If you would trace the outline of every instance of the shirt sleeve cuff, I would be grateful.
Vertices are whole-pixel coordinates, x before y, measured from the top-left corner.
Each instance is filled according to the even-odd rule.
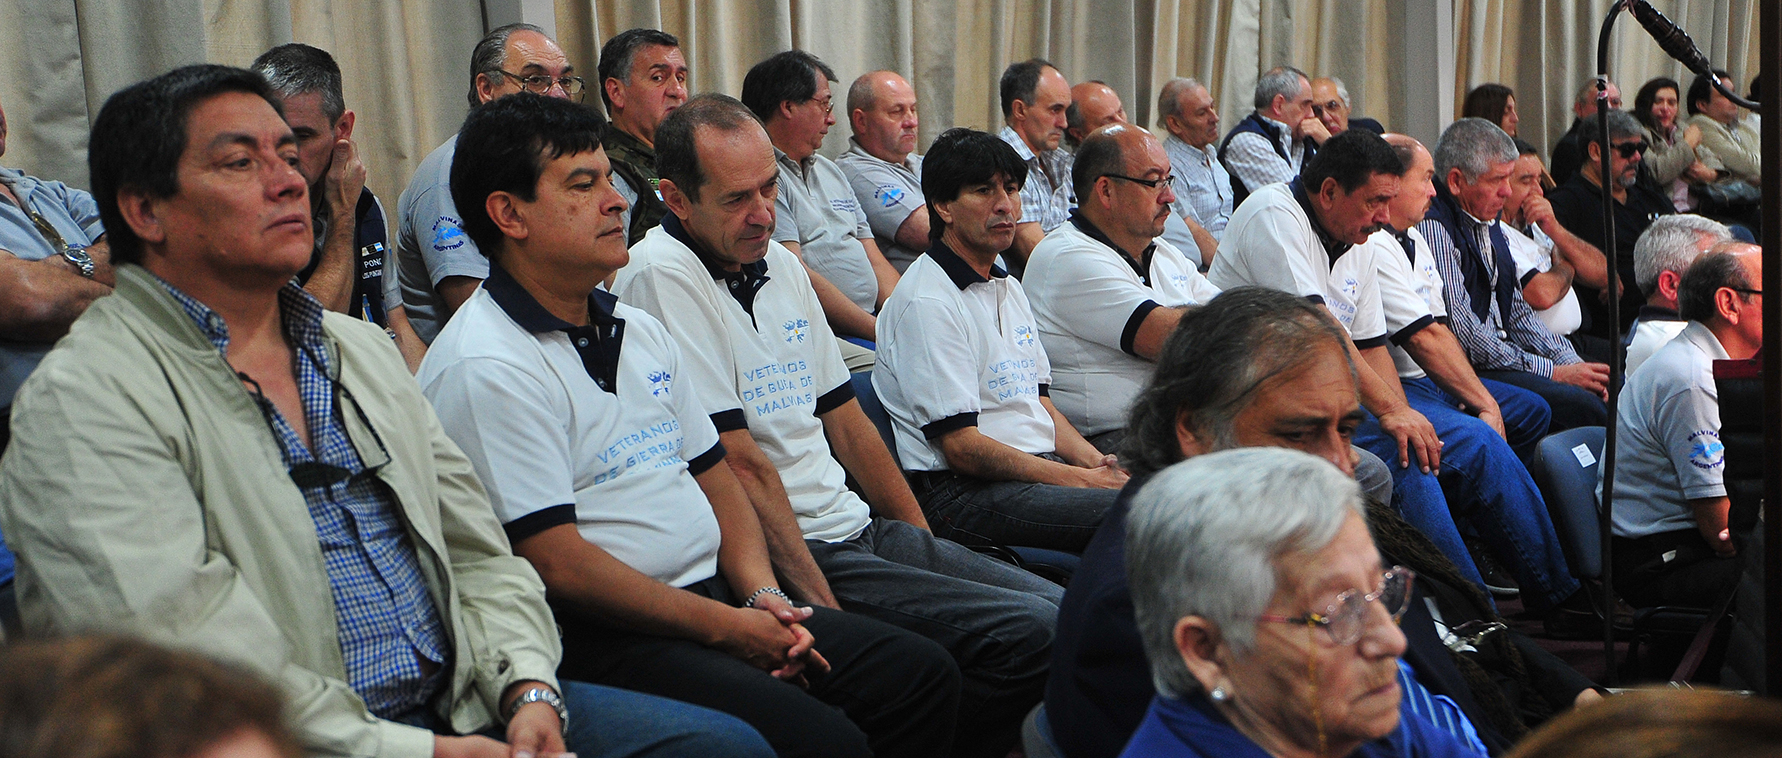
[[[1436,322],[1435,316],[1424,315],[1392,335],[1390,339],[1393,344],[1401,347],[1417,333]]]
[[[925,439],[930,440],[936,439],[959,429],[978,426],[978,412],[965,412],[932,422],[922,427]]]
[[[821,416],[855,399],[856,395],[851,381],[844,381],[842,384],[819,397],[816,404],[815,414]]]
[[[563,524],[572,524],[576,522],[575,507],[572,503],[552,506],[539,510],[505,523],[503,527],[511,544],[516,544],[529,537]]]
[[[726,432],[738,430],[746,430],[748,426],[744,413],[741,409],[732,409],[710,414],[710,418],[717,432],[721,434]]]
[[[1134,343],[1138,332],[1147,316],[1162,305],[1153,300],[1147,300],[1135,308],[1125,325],[1120,338],[1120,349],[1128,354],[1138,357],[1134,349]]]
[[[1040,397],[1049,397],[1049,390],[1050,388],[1048,383],[1041,383],[1037,385],[1037,392]]]
[[[1326,304],[1323,295],[1312,294],[1310,295],[1304,295],[1305,299],[1317,305],[1322,306]]]
[[[709,450],[687,461],[690,475],[698,476],[724,460],[726,451],[721,442],[714,444]]]
[[[1525,288],[1533,278],[1544,272],[1534,269],[1532,269],[1519,279],[1519,288]]]
[[[1373,337],[1364,339],[1354,340],[1354,344],[1357,350],[1361,350],[1384,346],[1388,344],[1389,340],[1388,335],[1383,334]]]

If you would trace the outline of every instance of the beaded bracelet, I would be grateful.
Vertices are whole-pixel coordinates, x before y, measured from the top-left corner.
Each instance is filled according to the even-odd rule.
[[[763,586],[754,592],[745,603],[745,607],[752,609],[756,607],[757,602],[763,595],[768,594],[775,595],[785,600],[788,604],[792,603],[791,599],[779,588],[771,586]]]

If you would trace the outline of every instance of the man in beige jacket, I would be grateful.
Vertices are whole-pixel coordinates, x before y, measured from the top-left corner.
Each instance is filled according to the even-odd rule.
[[[92,127],[90,166],[101,219],[109,221],[119,287],[79,319],[16,397],[13,442],[0,466],[0,520],[21,560],[17,595],[29,633],[122,632],[228,659],[252,668],[282,688],[293,728],[312,755],[546,757],[572,749],[583,755],[767,753],[757,734],[718,714],[632,693],[555,680],[560,648],[540,580],[526,562],[513,556],[469,463],[445,435],[383,330],[324,309],[290,281],[313,247],[309,205],[292,134],[266,81],[250,71],[193,65],[126,88],[108,101]],[[585,715],[566,724],[567,708]]]

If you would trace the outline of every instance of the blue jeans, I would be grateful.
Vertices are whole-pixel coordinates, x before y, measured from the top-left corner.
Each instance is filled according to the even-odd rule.
[[[1537,445],[1550,431],[1552,412],[1546,400],[1538,394],[1514,385],[1490,379],[1481,379],[1482,384],[1498,403],[1502,415],[1508,444],[1524,462],[1530,460]],[[1443,391],[1429,378],[1417,380],[1401,380],[1407,396],[1417,393],[1428,401],[1454,405],[1454,398]]]
[[[1480,378],[1513,385],[1541,396],[1549,405],[1552,418],[1549,432],[1556,432],[1587,426],[1605,426],[1607,419],[1606,405],[1602,399],[1586,390],[1531,373],[1512,370],[1489,370],[1477,372]]]
[[[563,698],[571,715],[565,742],[569,750],[584,758],[669,758],[673,756],[710,757],[739,756],[770,758],[775,753],[757,731],[738,718],[717,711],[661,697],[587,683],[562,680]]]
[[[1570,572],[1544,502],[1523,463],[1496,432],[1476,418],[1459,410],[1455,401],[1428,379],[1403,381],[1411,406],[1427,417],[1443,442],[1440,473],[1454,484],[1452,498],[1443,496],[1433,503],[1426,497],[1403,501],[1400,511],[1473,579],[1478,575],[1456,525],[1457,518],[1472,528],[1498,556],[1504,559],[1524,590],[1524,604],[1539,612],[1559,603],[1580,587]],[[1356,435],[1356,444],[1384,457],[1397,454],[1397,442],[1381,430],[1371,414]],[[1441,496],[1440,480],[1413,467],[1398,469],[1395,459],[1390,458],[1398,491],[1432,489]]]
[[[962,675],[959,724],[952,752],[955,758],[1001,758],[1017,745],[1022,718],[1042,699],[1056,620],[1064,587],[900,521],[875,517],[861,535],[843,542],[806,541],[811,553],[845,611],[892,624],[931,639],[951,653]]]

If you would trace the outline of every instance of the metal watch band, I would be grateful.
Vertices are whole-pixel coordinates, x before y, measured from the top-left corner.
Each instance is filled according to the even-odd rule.
[[[85,249],[69,246],[62,249],[61,256],[70,263],[75,266],[81,275],[89,279],[94,277],[96,268],[90,256]]]
[[[559,717],[561,729],[567,734],[569,714],[566,707],[561,698],[556,692],[545,686],[539,685],[530,688],[520,694],[510,706],[506,715],[509,723],[521,707],[534,702],[543,702],[553,707]]]

